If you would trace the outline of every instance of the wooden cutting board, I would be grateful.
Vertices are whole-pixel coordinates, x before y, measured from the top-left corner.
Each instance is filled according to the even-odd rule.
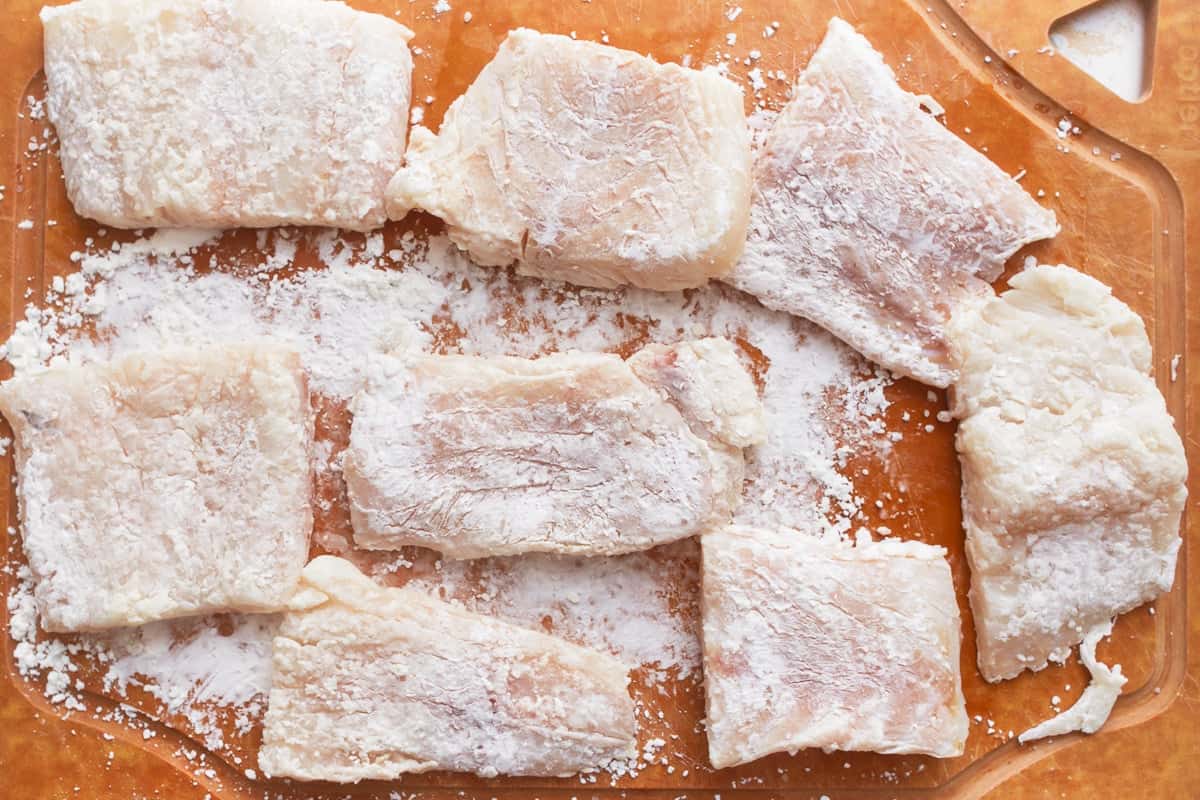
[[[1023,184],[1057,212],[1064,231],[1053,241],[1030,246],[1010,262],[1009,275],[1028,253],[1045,262],[1067,262],[1106,282],[1145,319],[1154,346],[1157,377],[1184,436],[1197,492],[1200,373],[1188,365],[1200,352],[1200,276],[1188,282],[1187,252],[1200,244],[1200,219],[1195,208],[1200,188],[1200,7],[1189,0],[1160,0],[1151,93],[1137,105],[1123,102],[1063,59],[1042,52],[1050,22],[1079,6],[1078,0],[982,0],[906,3],[895,0],[744,0],[740,3],[619,0],[490,3],[450,0],[453,10],[435,16],[432,0],[352,0],[355,7],[389,14],[417,33],[414,98],[426,104],[425,123],[435,128],[446,106],[464,90],[510,28],[524,26],[600,40],[667,60],[712,63],[718,53],[731,53],[730,76],[748,86],[746,57],[759,50],[758,68],[796,75],[818,44],[830,15],[838,14],[854,24],[881,50],[907,89],[931,94],[945,107],[948,126],[1011,173],[1025,170]],[[255,782],[238,766],[213,759],[209,776],[175,753],[181,745],[196,747],[166,723],[154,739],[79,715],[64,720],[35,687],[16,678],[7,637],[0,687],[0,795],[24,798],[162,798],[352,797],[506,798],[783,796],[806,797],[1186,797],[1200,790],[1200,591],[1186,579],[1200,572],[1200,547],[1185,542],[1174,592],[1155,603],[1155,615],[1142,608],[1122,617],[1101,656],[1121,662],[1131,680],[1104,732],[1066,737],[1028,747],[987,734],[986,723],[973,723],[966,755],[956,760],[805,752],[716,773],[703,768],[703,737],[692,732],[702,707],[696,685],[671,690],[665,708],[698,764],[687,776],[652,767],[615,789],[571,780],[508,780],[489,782],[456,775],[417,776],[395,786],[366,784],[348,788]],[[2,30],[5,68],[0,74],[0,322],[5,336],[23,312],[25,288],[72,269],[65,255],[95,228],[70,214],[53,159],[29,159],[25,147],[43,124],[23,116],[26,95],[41,88],[41,29],[34,0],[7,0]],[[856,481],[858,492],[868,498],[899,477],[908,482],[916,512],[889,525],[948,547],[961,597],[969,580],[962,556],[958,474],[950,427],[897,447],[897,473]],[[1086,678],[1076,663],[994,686],[983,683],[974,666],[973,630],[967,613],[962,658],[969,713],[1018,730],[1051,714],[1048,699],[1068,681],[1078,694]],[[889,421],[925,405],[926,388],[904,380],[891,387]],[[784,83],[771,81],[761,100],[778,108]],[[1064,117],[1080,130],[1060,139],[1055,130]],[[4,501],[10,526],[17,524],[10,494]],[[1185,521],[1188,530],[1200,523],[1193,503]],[[1174,355],[1182,356],[1174,382],[1169,378]]]

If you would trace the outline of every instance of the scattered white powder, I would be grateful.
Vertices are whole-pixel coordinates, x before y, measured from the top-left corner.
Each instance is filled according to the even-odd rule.
[[[161,700],[173,714],[190,704],[212,703],[236,705],[267,695],[271,681],[271,641],[278,623],[276,615],[233,615],[228,634],[209,620],[170,621],[150,624],[101,637],[92,637],[97,645],[107,650],[111,659],[104,677],[106,688],[116,688],[123,692],[130,682],[141,685]]]
[[[748,72],[748,78],[750,81],[753,91],[757,93],[768,87],[763,77],[761,68],[755,67]]]
[[[15,588],[8,598],[9,634],[15,643],[13,652],[14,662],[19,674],[28,679],[45,678],[44,693],[51,703],[63,705],[70,710],[83,710],[83,705],[73,692],[72,674],[79,669],[72,657],[80,652],[79,645],[54,638],[39,637],[36,607],[33,594],[33,577],[28,567],[23,565],[17,569]]]
[[[28,109],[28,118],[32,120],[39,120],[44,119],[46,115],[45,110],[45,100],[31,95],[26,96],[26,102]]]
[[[588,558],[541,555],[448,562],[433,575],[418,579],[408,584],[460,603],[472,611],[493,615],[523,626],[544,630],[583,645],[609,651],[631,666],[650,666],[655,676],[674,670],[679,677],[689,677],[699,668],[700,655],[694,613],[678,614],[677,605],[688,599],[670,595],[673,587],[696,583],[695,542],[682,542],[650,552],[603,558]]]
[[[107,666],[103,679],[106,694],[115,691],[124,696],[129,685],[137,685],[159,701],[165,714],[183,716],[191,732],[211,751],[220,751],[225,745],[220,706],[240,706],[235,725],[238,733],[244,734],[262,717],[271,683],[271,641],[279,619],[273,615],[233,615],[227,632],[214,617],[155,623],[106,635],[83,637],[90,640],[89,652],[100,653]]]
[[[347,249],[331,232],[318,235],[316,245],[320,257],[331,269],[305,272],[295,277],[273,276],[295,257],[296,243],[278,247],[254,275],[268,281],[250,280],[223,271],[197,274],[187,258],[178,265],[167,260],[190,242],[194,248],[208,240],[198,233],[184,239],[177,233],[161,243],[166,249],[147,247],[148,239],[115,251],[90,252],[79,257],[83,276],[96,276],[88,295],[76,301],[78,313],[69,308],[49,316],[32,307],[7,346],[8,359],[17,370],[33,368],[50,356],[79,361],[106,359],[131,350],[150,350],[184,342],[201,344],[268,336],[290,342],[300,351],[314,390],[342,400],[354,394],[364,377],[365,355],[429,344],[418,323],[429,320],[447,299],[444,289],[419,272],[373,269],[359,262],[381,258],[382,238],[375,234],[358,253]],[[68,329],[84,316],[91,316],[101,338],[97,342]]]

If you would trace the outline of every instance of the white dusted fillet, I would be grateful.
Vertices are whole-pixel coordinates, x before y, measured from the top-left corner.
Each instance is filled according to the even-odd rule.
[[[956,440],[963,471],[963,506],[972,579],[970,594],[977,629],[980,668],[985,678],[996,681],[1064,659],[1087,631],[1171,588],[1174,575],[1187,470],[1184,451],[1162,397],[1149,373],[1151,350],[1141,319],[1099,282],[1065,266],[1037,266],[1015,276],[1008,291],[975,310],[956,316],[950,329],[961,372],[953,391],[953,411],[960,421]]]
[[[389,186],[389,213],[396,219],[415,207],[435,214],[447,222],[449,237],[478,263],[492,267],[516,263],[520,273],[600,288],[626,284],[661,290],[699,286],[731,269],[744,245],[750,195],[750,143],[740,88],[711,69],[695,70],[655,62],[636,53],[519,28],[511,32],[469,89],[448,108],[437,136],[419,126],[413,129],[405,164]]]
[[[944,328],[952,312],[991,295],[988,282],[999,276],[1005,260],[1025,244],[1057,233],[1054,214],[1038,205],[1014,180],[921,109],[919,98],[902,89],[878,52],[846,22],[833,18],[825,38],[795,86],[793,99],[785,106],[756,158],[750,228],[744,256],[726,282],[757,297],[764,305],[813,320],[874,361],[898,373],[943,388],[954,380]]]
[[[307,556],[312,520],[310,455],[313,427],[306,381],[296,353],[270,343],[132,354],[106,364],[58,366],[0,384],[0,408],[14,430],[23,544],[35,580],[34,593],[44,629],[58,631],[95,630],[216,611],[274,611],[284,607],[294,590]]]
[[[912,542],[847,543],[799,533],[733,526],[702,537],[702,613],[709,758],[716,769],[749,762],[771,753],[809,748],[957,756],[964,751],[968,725],[959,669],[960,622],[952,578],[943,548]]]
[[[342,3],[319,0],[82,0],[43,10],[48,111],[61,143],[61,158],[69,195],[78,213],[116,227],[240,227],[303,224],[366,230],[385,223],[384,190],[403,158],[413,65],[407,46],[412,33],[388,17],[356,11]]]
[[[435,549],[454,559],[537,551],[594,555],[632,552],[701,533],[727,523],[740,497],[744,470],[743,447],[763,441],[762,407],[752,380],[727,339],[706,339],[669,346],[651,345],[626,361],[612,354],[570,352],[536,359],[415,355],[379,362],[383,371],[352,401],[353,421],[344,466],[356,544],[379,550],[414,544]]]
[[[258,765],[268,776],[344,782],[394,778],[404,773],[439,769],[480,774],[565,776],[634,755],[636,740],[635,708],[628,692],[628,668],[611,656],[444,603],[414,589],[379,587],[344,560],[322,555],[307,566],[292,610],[285,614],[273,647],[273,678]]]

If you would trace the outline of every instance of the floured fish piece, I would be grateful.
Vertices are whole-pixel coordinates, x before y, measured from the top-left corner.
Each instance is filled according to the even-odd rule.
[[[318,0],[83,0],[43,10],[48,114],[57,131],[68,192],[77,213],[116,227],[240,227],[303,224],[366,230],[385,222],[384,189],[403,159],[413,64],[407,46],[412,32],[387,17],[359,12],[341,3]]]
[[[58,366],[0,384],[0,409],[14,430],[23,544],[35,581],[34,593],[44,629],[54,631],[97,630],[195,614],[228,611],[265,612],[283,608],[300,580],[312,527],[310,455],[313,427],[306,382],[297,353],[262,341],[253,344],[128,355],[106,364]]]
[[[1150,346],[1141,319],[1099,282],[1067,267],[1037,266],[1012,278],[1010,291],[954,319],[950,328],[961,374],[953,390],[953,412],[960,420],[956,441],[963,472],[963,502],[967,554],[972,570],[971,600],[978,636],[979,664],[984,677],[993,682],[1064,660],[1086,631],[1167,591],[1173,582],[1187,470],[1183,446],[1150,373]]]
[[[757,297],[764,305],[813,320],[874,361],[898,373],[943,388],[954,379],[944,328],[953,311],[992,296],[988,283],[999,276],[1005,260],[1025,244],[1057,234],[1054,213],[1042,208],[1005,173],[922,110],[919,98],[902,89],[878,52],[846,23],[834,17],[823,42],[806,67],[756,159],[751,224],[744,256],[726,282]]]
[[[479,264],[498,267],[516,263],[519,273],[597,287],[634,286],[663,290],[700,286],[730,270],[743,250],[750,198],[750,143],[740,88],[713,69],[693,70],[602,45],[521,29],[512,31],[469,89],[449,107],[437,135],[415,126],[404,165],[388,187],[389,213],[395,219],[418,207],[446,221],[450,238]]]
[[[444,603],[414,589],[380,587],[342,559],[323,555],[304,568],[303,584],[273,643],[274,672],[258,765],[267,776],[343,782],[397,778],[400,774],[438,769],[483,775],[566,776],[635,755],[636,713],[628,689],[628,668],[611,656]]]
[[[565,352],[534,360],[506,357],[416,356],[380,361],[380,372],[352,402],[353,420],[344,465],[356,545],[373,550],[417,545],[438,550],[451,559],[538,551],[595,555],[631,552],[702,533],[728,523],[740,496],[744,470],[743,447],[763,440],[762,408],[753,383],[728,340],[708,339],[668,347],[651,346],[626,362],[614,354]]]
[[[739,449],[762,443],[767,436],[763,406],[732,344],[726,339],[713,337],[670,345],[649,344],[629,359],[628,364],[642,381],[660,390],[681,413],[692,428],[705,438]]]
[[[703,537],[702,616],[709,755],[715,769],[742,764],[772,753],[810,748],[955,756],[963,754],[968,728],[959,667],[960,628],[953,581],[943,548],[912,542],[845,543],[788,532],[733,526]]]

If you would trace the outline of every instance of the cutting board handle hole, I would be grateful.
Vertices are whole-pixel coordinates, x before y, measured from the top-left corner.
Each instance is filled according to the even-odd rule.
[[[1158,10],[1157,0],[1098,0],[1054,21],[1049,30],[1049,42],[1056,52],[1125,101],[1132,103],[1142,102],[1149,97],[1152,88],[1154,55]]]

